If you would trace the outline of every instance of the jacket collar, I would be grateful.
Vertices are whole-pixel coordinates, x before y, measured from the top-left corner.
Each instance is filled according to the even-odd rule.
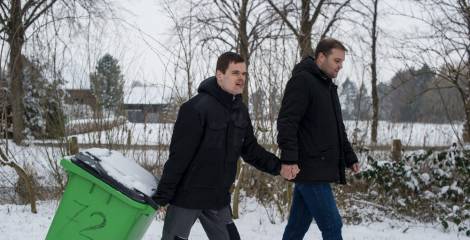
[[[218,100],[222,105],[229,109],[235,108],[239,108],[242,101],[241,96],[241,94],[235,95],[233,95],[227,92],[221,88],[218,84],[215,75],[204,80],[199,86],[198,91],[199,93],[203,92],[208,94],[212,96]]]
[[[297,72],[304,71],[306,71],[310,73],[317,78],[323,83],[327,84],[328,85],[332,84],[335,88],[337,85],[333,83],[332,79],[331,78],[327,76],[327,74],[323,72],[315,62],[315,60],[313,56],[310,55],[306,57],[301,61],[294,67],[293,74]]]

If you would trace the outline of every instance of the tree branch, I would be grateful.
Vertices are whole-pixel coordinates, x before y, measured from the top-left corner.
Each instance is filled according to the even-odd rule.
[[[342,18],[338,17],[339,14],[343,8],[349,4],[351,0],[346,0],[341,6],[337,8],[333,15],[332,20],[330,21],[322,34],[320,39],[324,39],[334,24],[336,22]]]
[[[268,2],[270,5],[281,18],[283,21],[298,39],[299,35],[298,31],[293,25],[287,18],[287,13],[282,13],[278,7],[271,1],[273,0],[268,0]]]
[[[24,24],[24,28],[25,30],[34,22],[40,17],[44,14],[46,13],[46,11],[50,9],[57,1],[58,0],[53,0],[42,9],[40,10],[39,11],[40,7],[44,2],[40,2],[33,10],[29,16],[25,21]],[[37,13],[35,12],[40,11]]]
[[[320,0],[320,1],[316,7],[311,19],[308,22],[309,26],[313,26],[314,22],[315,23],[319,16],[320,15],[322,6],[325,2],[325,0]]]

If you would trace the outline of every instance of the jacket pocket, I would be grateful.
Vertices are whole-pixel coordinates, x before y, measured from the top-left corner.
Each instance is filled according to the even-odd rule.
[[[205,157],[199,157],[194,160],[194,162],[189,170],[186,174],[187,177],[184,185],[186,189],[190,189],[195,187],[198,188],[214,188],[220,183],[216,180],[220,178],[220,172],[219,168],[220,168],[219,162],[214,159]]]
[[[245,140],[246,130],[249,123],[247,122],[249,121],[236,121],[238,122],[234,122],[234,127],[233,142],[236,149],[238,150],[242,147]]]
[[[309,158],[314,158],[320,160],[325,160],[331,155],[331,151],[334,151],[334,149],[333,145],[321,145],[314,148],[311,148],[310,151],[308,151]]]
[[[227,123],[222,121],[215,121],[213,122],[209,122],[208,125],[205,138],[204,145],[208,147],[209,148],[223,148],[225,145],[226,141],[226,137]]]

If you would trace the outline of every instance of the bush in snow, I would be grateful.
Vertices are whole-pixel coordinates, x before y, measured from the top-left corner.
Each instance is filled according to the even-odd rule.
[[[44,137],[55,138],[64,136],[64,114],[62,110],[62,103],[64,92],[61,88],[63,86],[63,82],[61,78],[55,80],[50,82],[44,77],[43,73],[45,70],[46,66],[42,66],[37,60],[31,61],[25,57],[23,57],[24,65],[22,73],[22,77],[24,93],[24,99],[23,99],[25,114],[24,118],[26,126],[25,130],[25,134],[28,138],[37,137]]]
[[[357,184],[366,186],[365,192],[369,194],[369,200],[376,202],[383,206],[387,206],[395,209],[400,213],[426,221],[438,220],[444,228],[449,228],[449,223],[453,223],[458,227],[459,231],[463,231],[470,236],[470,151],[453,148],[442,152],[424,151],[416,152],[406,156],[401,161],[395,162],[391,161],[377,160],[370,156],[367,157],[368,168],[350,180]]]
[[[29,138],[33,136],[43,135],[45,128],[43,103],[41,102],[46,98],[45,85],[47,84],[47,80],[42,76],[40,67],[37,62],[33,62],[29,60],[25,57],[23,57],[24,66],[22,73],[22,79],[24,92],[24,96],[23,100],[25,115],[24,117],[26,126],[25,131],[26,131],[25,135]]]

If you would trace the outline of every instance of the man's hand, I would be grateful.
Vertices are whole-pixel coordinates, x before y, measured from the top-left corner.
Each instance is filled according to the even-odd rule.
[[[168,205],[167,206],[163,206],[159,207],[157,211],[156,212],[156,219],[161,220],[165,218]]]
[[[359,173],[360,170],[359,163],[355,162],[357,163],[355,163],[351,166],[351,170],[356,174]]]
[[[280,174],[282,177],[288,180],[291,180],[295,178],[296,176],[300,171],[300,170],[297,164],[290,165],[284,164],[282,164]]]

